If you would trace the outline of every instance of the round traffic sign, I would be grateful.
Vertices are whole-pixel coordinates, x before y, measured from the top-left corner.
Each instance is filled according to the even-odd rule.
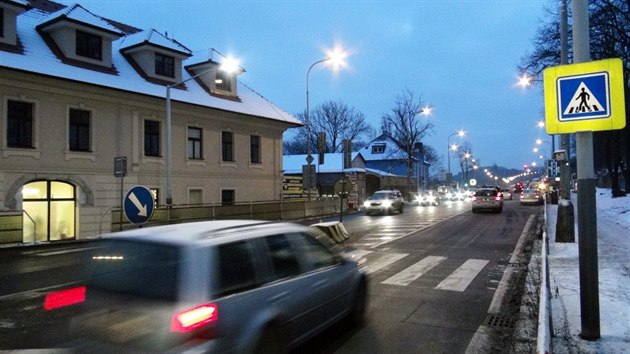
[[[152,216],[155,206],[154,198],[153,195],[149,189],[143,186],[134,186],[126,194],[123,205],[124,213],[128,221],[134,224],[143,224],[149,221]]]

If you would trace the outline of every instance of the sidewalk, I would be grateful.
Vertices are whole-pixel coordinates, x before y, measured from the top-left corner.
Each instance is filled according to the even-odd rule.
[[[556,243],[555,239],[558,205],[547,205],[548,220],[547,231],[549,239],[549,257],[552,319],[553,323],[553,353],[630,353],[630,196],[612,199],[609,189],[597,189],[597,225],[598,247],[600,319],[600,340],[588,341],[580,339],[581,326],[580,317],[580,298],[577,215],[578,208],[575,194],[572,199],[575,215],[575,243]]]

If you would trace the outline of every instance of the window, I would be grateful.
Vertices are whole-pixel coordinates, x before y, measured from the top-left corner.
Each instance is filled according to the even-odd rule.
[[[76,109],[70,109],[69,126],[69,149],[72,151],[90,151],[90,112],[88,111]]]
[[[218,70],[216,74],[215,85],[216,83],[216,88],[222,90],[227,91],[231,91],[231,77],[226,73],[220,70]]]
[[[372,146],[372,153],[375,154],[381,154],[385,152],[385,144],[376,144]]]
[[[160,122],[156,121],[148,120],[144,120],[144,156],[160,156]]]
[[[155,53],[155,73],[158,75],[166,76],[174,78],[175,77],[174,70],[174,57],[158,53]]]
[[[158,206],[159,196],[159,189],[155,188],[149,188],[150,191],[153,196],[154,201],[154,205],[157,207]]]
[[[4,37],[4,9],[2,8],[0,8],[0,37]]]
[[[233,133],[224,131],[223,133],[222,131],[222,161],[230,162],[234,162],[233,145]]]
[[[337,259],[328,247],[312,236],[303,234],[292,234],[292,239],[299,240],[298,246],[306,261],[310,270],[314,270],[320,268],[334,265],[338,263]]]
[[[223,245],[218,247],[219,277],[218,296],[223,296],[247,290],[256,286],[255,268],[254,263],[254,258],[251,253],[249,244],[245,241],[242,241]]]
[[[21,192],[22,196],[22,208],[34,219],[23,218],[24,240],[49,241],[54,241],[66,239],[75,238],[76,212],[76,188],[71,184],[60,181],[34,181],[23,185]],[[37,220],[37,223],[33,223],[32,220]]]
[[[275,277],[273,280],[280,279],[300,274],[299,264],[289,241],[284,234],[283,234],[266,237],[265,240],[269,249],[269,254],[271,259]]]
[[[257,164],[261,163],[261,153],[260,148],[261,136],[251,135],[250,138],[250,160],[252,164]]]
[[[201,189],[190,189],[188,192],[188,203],[191,204],[203,204],[203,190]]]
[[[235,201],[235,191],[233,190],[225,189],[221,191],[221,204],[224,205],[233,205]]]
[[[14,101],[9,100],[7,106],[7,147],[24,148],[33,148],[33,111],[34,107],[33,103]]]
[[[81,31],[77,29],[76,36],[76,55],[93,59],[100,60],[102,59],[102,38],[96,35]]]
[[[194,159],[199,160],[203,158],[202,149],[202,129],[194,127],[188,127],[188,159]]]

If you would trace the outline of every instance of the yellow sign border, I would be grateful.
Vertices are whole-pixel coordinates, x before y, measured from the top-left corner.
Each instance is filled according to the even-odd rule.
[[[617,58],[551,67],[544,70],[545,127],[548,134],[560,134],[593,131],[599,131],[623,129],[626,124],[623,67],[622,59]],[[610,116],[606,118],[583,119],[574,121],[561,121],[558,116],[558,103],[557,80],[564,77],[593,74],[607,71],[609,78]]]

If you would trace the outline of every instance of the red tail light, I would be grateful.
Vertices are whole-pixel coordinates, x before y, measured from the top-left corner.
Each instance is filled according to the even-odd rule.
[[[48,311],[58,308],[72,305],[86,301],[85,300],[86,286],[80,286],[75,288],[67,289],[62,290],[50,293],[46,295],[44,303],[44,309]]]
[[[503,198],[500,196],[496,196],[495,199],[497,201],[499,201]]]
[[[189,332],[200,327],[216,322],[218,318],[218,309],[216,304],[205,304],[176,313],[172,318],[170,330],[172,332],[182,333]]]
[[[472,201],[475,201],[479,198],[477,196],[472,196]]]

